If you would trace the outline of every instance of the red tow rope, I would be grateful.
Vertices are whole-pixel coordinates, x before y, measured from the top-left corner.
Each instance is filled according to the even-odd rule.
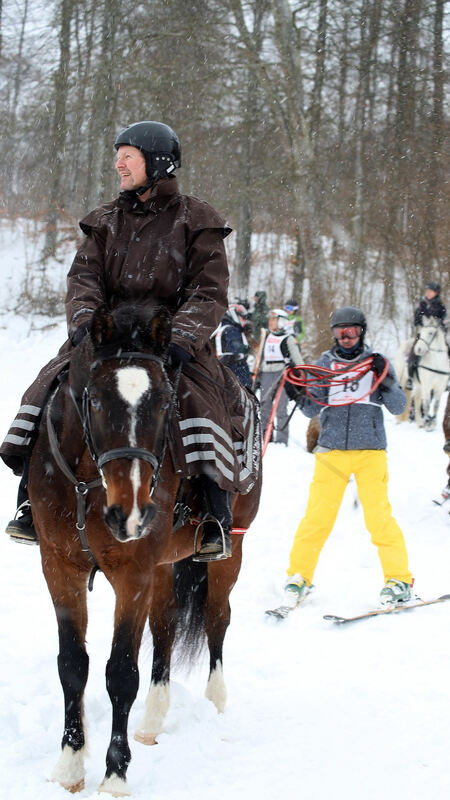
[[[369,356],[355,365],[345,365],[336,369],[331,369],[321,366],[306,364],[286,368],[281,378],[273,401],[270,415],[263,442],[262,455],[264,455],[272,434],[275,417],[285,382],[287,381],[295,386],[303,387],[307,395],[319,405],[326,407],[332,405],[316,399],[310,390],[314,388],[335,388],[346,387],[349,382],[358,381],[372,369],[373,356]],[[382,372],[375,380],[368,391],[364,395],[332,404],[336,406],[350,405],[359,402],[374,392],[387,376],[389,369],[388,362],[385,358],[385,364]],[[306,373],[312,376],[308,377]]]

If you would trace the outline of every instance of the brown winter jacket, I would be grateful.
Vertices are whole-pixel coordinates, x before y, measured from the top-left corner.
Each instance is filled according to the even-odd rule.
[[[157,185],[154,195],[144,203],[123,196],[90,212],[79,224],[87,237],[78,251],[68,275],[67,284],[66,312],[70,337],[80,324],[88,322],[92,311],[105,301],[111,306],[121,301],[156,299],[169,308],[173,315],[173,329],[172,340],[186,349],[195,357],[209,342],[210,337],[219,324],[227,308],[228,269],[223,240],[231,231],[224,221],[207,203],[179,193],[177,180],[173,178]]]
[[[230,232],[223,219],[206,203],[179,193],[177,181],[173,178],[158,185],[152,197],[144,203],[125,195],[92,211],[79,224],[86,236],[76,255],[67,279],[66,313],[70,339],[79,326],[89,324],[93,312],[102,302],[112,306],[121,302],[157,300],[172,312],[172,340],[191,354],[193,360],[184,366],[178,389],[178,420],[171,431],[171,452],[175,468],[185,475],[206,473],[214,477],[222,488],[233,491],[248,492],[254,483],[258,471],[259,447],[254,400],[243,388],[232,373],[217,360],[211,337],[227,309],[228,268],[223,240]],[[41,412],[56,376],[70,360],[72,348],[69,340],[61,349],[57,357],[45,366],[23,397],[21,407],[0,449],[0,455],[11,468],[20,473],[22,457],[30,453]]]

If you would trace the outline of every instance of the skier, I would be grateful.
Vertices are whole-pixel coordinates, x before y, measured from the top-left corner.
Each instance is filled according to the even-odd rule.
[[[267,427],[278,382],[286,366],[294,366],[301,363],[301,354],[294,335],[287,330],[288,320],[288,314],[282,309],[271,309],[268,315],[268,330],[264,342],[262,360],[259,368],[258,379],[261,391],[261,421],[263,436]],[[276,442],[288,445],[289,434],[287,405],[289,397],[285,389],[283,389],[277,411],[274,431]]]
[[[434,318],[439,320],[444,331],[447,335],[446,316],[446,307],[442,302],[440,297],[441,285],[435,281],[430,281],[425,286],[424,295],[420,300],[415,310],[414,319],[414,324],[416,328],[416,341],[420,334],[420,329],[424,323],[424,317],[429,318]],[[413,386],[413,378],[419,364],[420,357],[415,354],[413,346],[408,357],[408,379],[406,383],[406,389],[412,390]]]
[[[215,335],[217,357],[220,361],[231,369],[245,387],[252,389],[252,382],[247,357],[251,349],[245,331],[249,332],[249,324],[247,318],[247,310],[243,304],[237,303],[231,303]]]
[[[382,374],[386,359],[365,346],[366,319],[362,311],[352,306],[335,309],[331,318],[331,328],[335,343],[331,349],[323,353],[316,363],[321,366],[337,370],[345,366],[355,365],[372,355],[371,371],[343,388],[339,387],[310,389],[315,399],[327,405],[321,406],[307,396],[302,388],[298,387],[298,403],[306,417],[313,417],[320,411],[321,428],[315,457],[316,461],[306,512],[297,529],[291,551],[285,587],[286,601],[293,606],[309,591],[320,552],[333,527],[350,476],[354,473],[367,527],[378,550],[385,581],[380,597],[382,603],[396,603],[410,600],[413,581],[409,566],[403,533],[393,517],[387,494],[386,438],[383,420],[382,404],[393,414],[399,414],[405,408],[406,396],[397,381],[392,366],[381,384],[373,393],[367,395],[376,377]],[[358,400],[353,404],[341,404],[350,395]]]
[[[216,357],[211,337],[227,309],[228,268],[223,240],[231,230],[215,210],[206,203],[180,193],[174,171],[181,166],[181,150],[179,138],[169,126],[156,121],[142,121],[126,127],[115,139],[116,164],[121,190],[119,198],[90,212],[80,223],[85,239],[78,251],[68,275],[66,306],[69,338],[56,357],[41,372],[23,398],[21,407],[0,449],[2,460],[21,477],[18,501],[22,511],[7,527],[7,533],[18,542],[36,543],[27,487],[29,461],[42,410],[59,374],[68,364],[73,350],[88,332],[93,313],[103,303],[113,306],[118,302],[162,303],[172,316],[172,335],[167,364],[172,376],[181,368],[178,390],[179,419],[184,434],[174,425],[172,431],[175,438],[172,455],[178,459],[180,472],[186,476],[201,475],[203,489],[205,521],[198,560],[217,560],[231,556],[231,492],[249,490],[242,482],[253,480],[237,457],[233,445],[240,423],[244,434],[247,419],[253,419],[254,400],[221,365]],[[190,362],[196,370],[190,377]]]
[[[290,299],[284,304],[284,309],[287,313],[289,322],[288,328],[289,332],[293,333],[299,346],[305,337],[305,327],[303,319],[298,312],[299,307],[294,299]]]

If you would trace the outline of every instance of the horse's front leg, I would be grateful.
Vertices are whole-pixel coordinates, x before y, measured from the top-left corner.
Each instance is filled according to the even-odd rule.
[[[130,795],[126,779],[127,768],[131,759],[131,754],[128,742],[128,720],[130,711],[137,694],[139,683],[139,675],[137,659],[148,607],[144,592],[140,593],[139,602],[133,602],[133,598],[136,594],[136,586],[141,585],[139,578],[133,574],[131,582],[124,581],[120,586],[114,580],[113,585],[116,595],[115,623],[111,654],[106,666],[106,685],[112,706],[112,726],[111,737],[106,757],[106,773],[98,791],[108,793],[116,797]]]
[[[85,739],[83,717],[83,697],[88,675],[89,660],[85,647],[85,638],[87,622],[86,588],[87,574],[80,572],[78,568],[64,563],[61,559],[56,560],[52,552],[47,552],[43,542],[41,548],[43,570],[54,605],[58,624],[59,640],[58,670],[64,696],[65,716],[64,731],[61,744],[62,752],[52,774],[52,779],[71,792],[81,791],[84,787],[85,767],[84,769]]]
[[[155,572],[152,598],[149,616],[149,621],[153,639],[153,659],[150,688],[146,700],[145,712],[139,726],[134,735],[135,740],[147,745],[153,745],[157,743],[157,735],[162,731],[170,700],[170,665],[172,648],[176,629],[176,604],[173,583],[173,572],[172,565],[161,565],[156,568]]]

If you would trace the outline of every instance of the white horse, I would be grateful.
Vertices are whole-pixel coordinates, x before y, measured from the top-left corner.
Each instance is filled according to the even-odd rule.
[[[450,362],[445,335],[440,320],[433,317],[425,317],[425,323],[419,329],[417,338],[414,345],[414,354],[420,358],[413,380],[413,392],[415,420],[418,426],[430,431],[436,429],[437,414],[441,397],[446,388],[450,371]],[[401,346],[397,356],[396,365],[398,369],[399,381],[404,388],[407,377],[407,355],[413,343],[411,338]],[[407,392],[408,398],[407,408],[398,420],[408,419],[411,402],[411,394]]]

